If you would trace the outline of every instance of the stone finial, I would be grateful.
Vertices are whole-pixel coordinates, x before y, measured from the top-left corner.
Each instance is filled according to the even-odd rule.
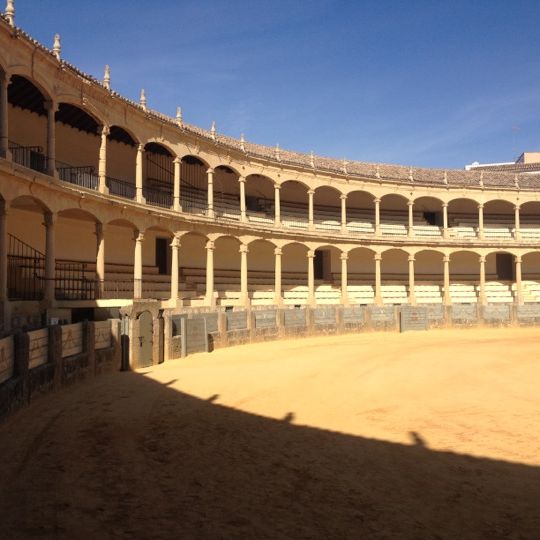
[[[514,179],[514,184],[515,188],[519,190],[520,188],[518,179],[518,175],[516,173]]]
[[[54,54],[59,61],[61,58],[61,41],[60,34],[55,34],[54,38],[53,51]]]
[[[381,178],[380,171],[380,166],[378,165],[376,165],[376,175],[375,175],[377,179],[380,179]]]
[[[245,140],[244,133],[241,133],[240,142],[240,144],[241,150],[245,152]]]
[[[280,151],[279,143],[277,143],[275,149],[275,158],[279,161],[281,160]]]
[[[180,127],[183,123],[183,119],[182,110],[180,106],[179,105],[176,109],[176,122]]]
[[[213,120],[210,131],[211,135],[211,137],[214,141],[216,138],[216,122],[214,121]]]
[[[484,187],[483,176],[483,171],[480,172],[480,176],[479,183],[480,187]]]
[[[444,172],[444,176],[443,183],[446,185],[448,185],[448,175],[446,169]]]
[[[148,110],[147,109],[147,101],[144,89],[141,89],[140,98],[140,104],[144,111]]]
[[[110,90],[110,67],[109,65],[105,65],[104,75],[103,82],[104,87],[108,90]]]
[[[312,150],[310,153],[310,164],[312,168],[315,168],[314,153]]]
[[[413,174],[413,170],[411,166],[409,169],[408,180],[411,182],[415,181],[414,180]]]
[[[6,4],[5,15],[6,18],[11,26],[14,26],[15,9],[14,4],[14,0],[7,0]]]
[[[347,162],[345,158],[342,161],[342,165],[343,165],[342,169],[344,173],[344,174],[348,174],[347,167],[348,162]]]

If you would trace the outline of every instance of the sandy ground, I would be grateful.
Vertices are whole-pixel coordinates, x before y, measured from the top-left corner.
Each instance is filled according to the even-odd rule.
[[[133,373],[115,373],[40,399],[0,425],[0,538],[328,538],[433,538],[540,539],[540,331],[536,329],[497,329],[398,334],[365,334],[267,343],[220,350]]]

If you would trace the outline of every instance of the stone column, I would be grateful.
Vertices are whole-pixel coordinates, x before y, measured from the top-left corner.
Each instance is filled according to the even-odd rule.
[[[275,304],[280,306],[283,302],[282,293],[282,278],[281,274],[282,272],[282,248],[275,248],[274,252],[275,258]]]
[[[444,293],[443,303],[446,305],[451,305],[452,302],[450,292],[450,275],[449,270],[450,256],[446,254],[443,258],[443,262],[444,268],[443,267],[444,279],[444,288],[443,295]]]
[[[214,218],[215,216],[214,210],[213,187],[213,183],[214,169],[210,167],[207,171],[207,213],[208,217]]]
[[[314,273],[314,266],[315,250],[307,250],[308,268],[308,304],[312,306],[316,304],[315,294]]]
[[[348,267],[347,269],[348,261],[348,253],[341,253],[340,257],[341,261],[341,305],[349,305],[348,292]]]
[[[484,219],[483,210],[484,206],[481,202],[479,205],[478,203],[478,221],[479,225],[478,230],[478,238],[480,239],[484,239]]]
[[[9,137],[8,114],[8,88],[11,77],[4,72],[0,70],[0,157],[11,159],[9,151]]]
[[[376,306],[382,306],[383,304],[382,294],[381,279],[381,265],[382,255],[378,253],[374,254],[375,268],[375,298],[374,298]]]
[[[138,299],[142,298],[143,294],[142,279],[143,275],[142,254],[142,246],[144,238],[144,232],[139,231],[135,231],[134,240],[135,240],[134,261],[134,299]]]
[[[448,203],[444,203],[442,204],[443,212],[443,238],[448,238],[449,234],[448,223]]]
[[[381,235],[380,224],[380,205],[381,199],[377,198],[374,199],[375,207],[375,236],[379,236]]]
[[[341,233],[346,235],[347,231],[347,219],[346,206],[347,196],[346,194],[342,194],[341,196],[340,194],[341,204]]]
[[[413,208],[414,202],[410,199],[407,204],[408,206],[408,221],[407,236],[409,237],[413,237],[414,235],[414,223]]]
[[[100,193],[109,193],[106,185],[107,169],[107,143],[108,137],[110,130],[108,126],[104,125],[101,130],[101,140],[99,152],[99,162],[98,166],[99,184],[98,188]]]
[[[515,269],[516,291],[516,301],[519,305],[523,304],[522,283],[522,256],[515,256]]]
[[[171,302],[177,303],[178,298],[179,286],[179,258],[180,240],[178,236],[174,236],[172,241],[170,245],[171,247],[171,283],[170,298]]]
[[[276,183],[274,183],[274,187],[275,207],[275,223],[274,223],[276,227],[280,227],[281,226],[281,222],[280,199],[280,188],[281,188],[280,184]]]
[[[46,101],[45,106],[47,113],[47,174],[57,177],[56,164],[56,145],[55,122],[55,114],[58,109],[57,104],[53,101]]]
[[[307,193],[308,193],[308,229],[313,231],[314,227],[314,195],[315,191],[310,189]]]
[[[136,163],[136,202],[145,203],[145,199],[143,193],[143,168],[144,150],[144,146],[140,143],[137,148]]]
[[[104,298],[105,272],[105,237],[104,239],[105,227],[100,221],[95,224],[96,246],[96,298]]]
[[[8,205],[4,200],[0,204],[0,302],[3,301],[8,300],[8,288],[7,284],[8,266],[8,236],[7,223]]]
[[[416,305],[415,286],[415,269],[414,267],[415,257],[411,255],[408,257],[409,269],[409,305]]]
[[[174,166],[174,173],[173,196],[173,208],[175,211],[182,212],[181,201],[181,159],[177,157],[173,160]]]
[[[47,302],[50,303],[54,302],[55,298],[55,225],[57,216],[54,213],[48,212],[44,214],[44,219],[46,230],[45,255],[45,284],[44,297]]]
[[[206,244],[207,255],[206,268],[206,292],[205,296],[207,305],[213,306],[215,301],[214,296],[214,252],[215,246],[214,241],[209,240]]]
[[[515,228],[514,237],[516,240],[520,240],[521,238],[520,223],[520,205],[515,205]]]
[[[248,266],[247,255],[249,251],[248,245],[244,244],[241,244],[239,250],[241,257],[241,266],[240,270],[241,280],[241,301],[242,305],[247,306],[249,302],[248,285]]]
[[[240,176],[238,180],[239,184],[240,192],[240,218],[242,222],[247,222],[246,207],[246,198],[245,191],[246,177]]]
[[[480,283],[479,300],[481,305],[486,305],[485,282],[485,260],[486,260],[485,256],[479,256],[480,270]]]

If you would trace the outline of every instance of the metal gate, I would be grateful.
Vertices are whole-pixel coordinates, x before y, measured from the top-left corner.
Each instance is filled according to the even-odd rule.
[[[151,313],[146,310],[139,315],[139,333],[138,367],[144,367],[151,366],[153,362],[153,319]]]

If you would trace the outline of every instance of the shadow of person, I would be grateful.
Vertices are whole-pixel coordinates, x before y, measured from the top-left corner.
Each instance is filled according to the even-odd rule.
[[[413,444],[418,447],[427,448],[429,448],[428,447],[425,440],[421,437],[421,435],[414,431],[410,431],[409,434]]]
[[[295,419],[295,414],[292,412],[288,412],[281,421],[288,423],[292,423]]]

